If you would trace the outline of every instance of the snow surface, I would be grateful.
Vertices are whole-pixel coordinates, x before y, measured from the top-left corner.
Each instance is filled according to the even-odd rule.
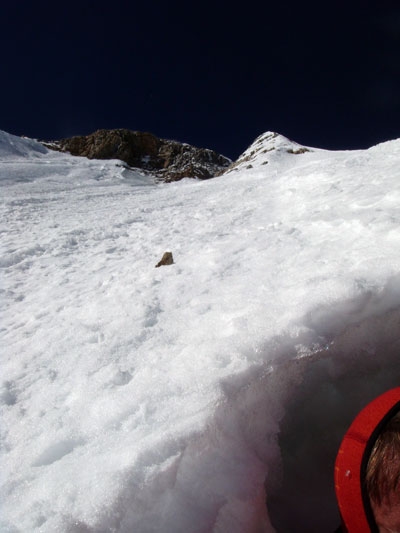
[[[0,132],[1,242],[1,371],[0,376],[1,532],[211,532],[332,531],[339,523],[333,489],[333,463],[343,432],[361,407],[380,392],[399,384],[400,278],[400,139],[362,151],[331,152],[312,148],[301,154],[297,144],[270,132],[260,136],[226,175],[207,181],[188,180],[162,185],[140,172],[126,169],[117,161],[97,161],[51,152],[38,143]],[[154,269],[165,250],[173,252],[174,265]]]

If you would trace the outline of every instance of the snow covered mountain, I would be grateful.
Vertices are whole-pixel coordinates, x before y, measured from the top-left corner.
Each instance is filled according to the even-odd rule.
[[[0,132],[1,241],[0,330],[2,350],[0,380],[1,532],[194,532],[236,533],[334,530],[339,521],[333,490],[333,463],[342,435],[357,411],[376,395],[400,381],[400,139],[364,150],[333,152],[300,146],[271,131],[261,136],[222,177],[206,181],[185,179],[171,184],[159,183],[141,170],[124,168],[119,160],[91,160],[49,150],[37,142]],[[173,265],[153,268],[166,250],[174,253]]]

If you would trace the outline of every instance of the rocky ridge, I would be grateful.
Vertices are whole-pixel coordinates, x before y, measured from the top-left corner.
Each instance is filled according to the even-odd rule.
[[[224,172],[232,161],[212,150],[196,147],[175,141],[162,139],[145,132],[132,131],[127,129],[119,129],[107,130],[103,129],[86,136],[77,136],[49,142],[42,142],[45,146],[51,149],[69,153],[76,156],[82,156],[92,159],[119,159],[131,167],[139,168],[155,176],[161,181],[168,182],[177,181],[185,177],[201,179],[209,179]]]

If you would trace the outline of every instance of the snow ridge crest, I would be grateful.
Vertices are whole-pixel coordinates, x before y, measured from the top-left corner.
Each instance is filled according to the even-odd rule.
[[[253,168],[253,166],[265,165],[288,154],[293,155],[298,155],[317,150],[299,144],[276,132],[267,131],[255,139],[255,140],[241,155],[227,170],[225,173],[229,173],[233,170],[244,170]]]

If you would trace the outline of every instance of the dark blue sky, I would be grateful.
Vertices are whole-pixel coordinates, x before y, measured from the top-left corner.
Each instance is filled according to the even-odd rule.
[[[259,135],[268,130],[277,131],[302,144],[334,149],[364,148],[382,141],[400,137],[400,3],[396,0],[313,2],[217,2],[115,1],[88,0],[61,2],[19,0],[2,4],[0,28],[1,51],[0,128],[14,134],[47,139],[90,133],[96,129],[123,127],[214,149],[234,159]]]

